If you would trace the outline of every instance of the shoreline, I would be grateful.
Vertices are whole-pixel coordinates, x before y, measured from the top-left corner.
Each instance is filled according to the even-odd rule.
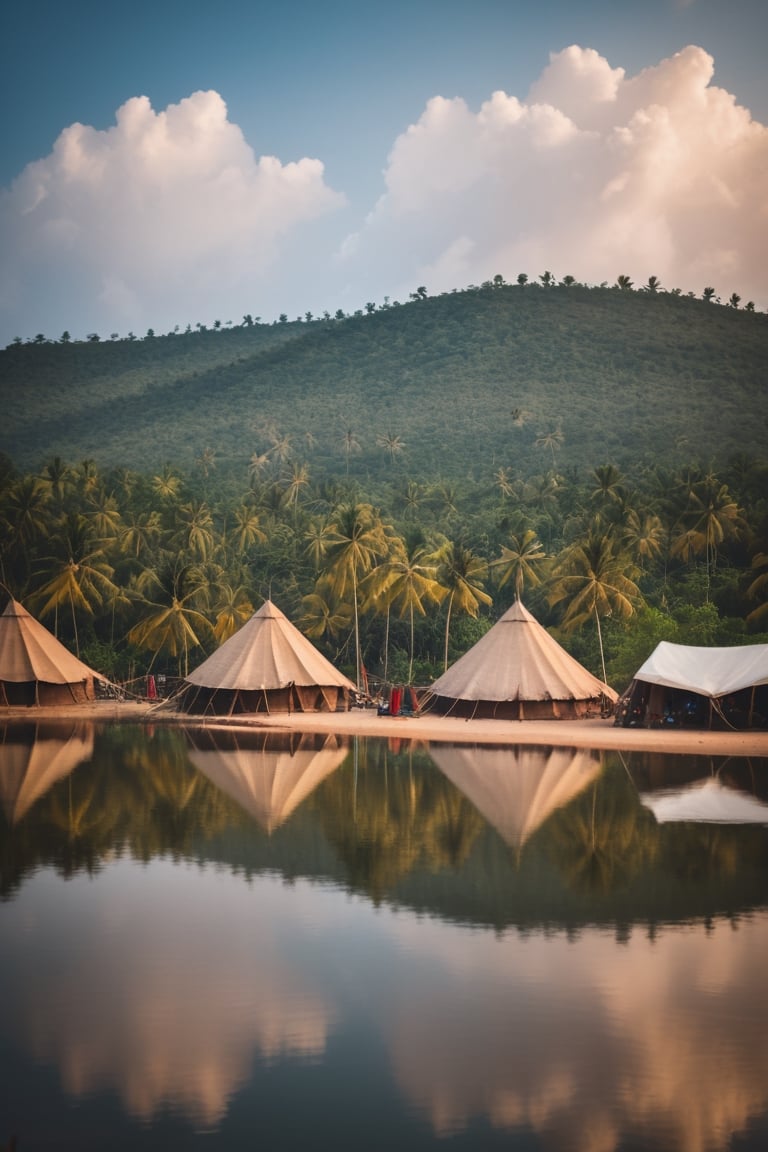
[[[465,719],[427,714],[410,716],[381,716],[373,709],[352,709],[348,712],[244,714],[231,717],[193,716],[171,709],[166,702],[129,702],[101,701],[90,704],[44,707],[0,708],[0,723],[44,724],[65,721],[71,722],[169,724],[191,727],[313,733],[402,739],[424,743],[460,743],[510,745],[542,745],[694,755],[717,755],[768,758],[768,730],[720,731],[689,729],[655,729],[615,727],[613,718],[593,718],[574,720],[520,720]]]

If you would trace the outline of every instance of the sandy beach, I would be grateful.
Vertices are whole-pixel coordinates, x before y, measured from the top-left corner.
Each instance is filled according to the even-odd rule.
[[[241,715],[230,717],[195,717],[175,711],[165,702],[101,702],[67,707],[0,708],[0,721],[35,723],[60,720],[90,720],[101,723],[165,723],[198,726],[304,732],[405,739],[423,742],[542,745],[664,752],[671,754],[698,754],[768,758],[768,731],[710,731],[690,729],[644,729],[616,727],[612,718],[593,718],[577,720],[468,720],[429,714],[397,717],[381,716],[373,709],[353,709],[348,712],[320,713],[285,713]]]

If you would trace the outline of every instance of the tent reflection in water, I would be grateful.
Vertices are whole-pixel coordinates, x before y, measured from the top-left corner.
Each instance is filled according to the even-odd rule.
[[[658,823],[684,822],[727,824],[758,824],[768,826],[768,804],[750,794],[723,784],[716,775],[678,789],[661,790],[657,792],[640,794],[641,803],[653,813]]]
[[[347,748],[333,735],[262,733],[201,729],[188,731],[187,738],[191,746],[189,757],[194,766],[217,787],[254,818],[263,829],[270,833],[284,822],[321,782],[339,767],[347,755]]]
[[[423,709],[468,718],[531,719],[561,719],[576,718],[602,711],[617,700],[617,693],[590,673],[559,644],[520,602],[516,601],[480,640],[431,685],[422,705]]]
[[[238,713],[310,711],[335,711],[339,708],[347,709],[355,691],[355,685],[332,665],[271,601],[266,601],[251,619],[185,679],[177,702],[180,708],[189,713],[227,715]]]
[[[81,763],[92,758],[94,738],[92,724],[51,724],[9,726],[4,730],[0,747],[0,799],[6,818],[10,824],[17,824],[35,803],[59,781],[65,778]]]
[[[599,776],[601,769],[600,755],[592,750],[541,746],[468,746],[431,744],[429,751],[438,768],[462,792],[497,831],[508,846],[518,851],[555,810],[567,805]]]
[[[616,723],[625,726],[682,726],[696,728],[710,727],[743,729],[768,727],[768,644],[721,647],[690,646],[661,641],[638,670],[617,707]]]
[[[55,706],[95,700],[95,681],[101,677],[66,648],[16,600],[10,599],[0,618],[0,706]]]

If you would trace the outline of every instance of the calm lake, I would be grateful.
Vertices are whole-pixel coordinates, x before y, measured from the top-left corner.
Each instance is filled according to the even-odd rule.
[[[0,726],[0,1149],[15,1135],[20,1152],[42,1149],[330,1149],[363,1152],[440,1149],[600,1152],[760,1150],[768,1143],[768,760],[317,737],[162,725],[95,726],[84,723]]]

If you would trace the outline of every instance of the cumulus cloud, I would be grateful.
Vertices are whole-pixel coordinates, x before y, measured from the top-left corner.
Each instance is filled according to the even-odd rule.
[[[58,318],[66,328],[74,325],[73,313],[86,317],[88,325],[121,328],[169,323],[172,319],[208,319],[219,304],[243,311],[275,266],[282,246],[299,228],[339,207],[344,199],[325,184],[323,164],[311,158],[285,164],[270,155],[257,158],[236,124],[229,122],[225,103],[215,91],[199,92],[157,113],[145,96],[131,99],[118,110],[115,125],[105,131],[75,123],[61,133],[50,155],[28,166],[0,200],[0,230],[5,258],[0,294],[0,310],[6,314],[5,324],[29,314]]]
[[[385,171],[386,191],[359,232],[340,252],[340,261],[378,269],[392,292],[401,294],[423,283],[433,292],[480,282],[499,272],[512,279],[521,271],[534,278],[546,270],[592,283],[614,282],[619,274],[628,274],[639,284],[656,275],[665,287],[697,292],[710,283],[725,298],[735,291],[768,307],[768,132],[729,93],[712,85],[714,60],[700,48],[690,47],[631,78],[593,50],[573,46],[555,54],[524,100],[497,91],[474,113],[462,99],[432,98],[418,121],[396,140]]]
[[[396,138],[385,165],[383,194],[375,205],[354,206],[362,225],[349,235],[345,197],[327,185],[322,161],[304,158],[292,163],[254,153],[217,92],[198,92],[158,113],[143,96],[126,102],[106,132],[75,123],[62,132],[50,155],[28,166],[10,188],[0,193],[0,345],[18,335],[100,332],[162,330],[188,322],[239,319],[247,311],[273,320],[277,312],[361,307],[367,300],[403,299],[420,284],[431,293],[477,284],[499,273],[512,280],[522,271],[533,279],[545,271],[590,283],[613,282],[623,273],[640,285],[655,275],[666,289],[700,292],[710,284],[724,300],[734,292],[768,309],[768,130],[727,92],[713,84],[714,62],[704,50],[692,46],[631,77],[592,49],[573,46],[556,52],[524,98],[497,90],[475,111],[461,98],[432,97],[417,120]]]

